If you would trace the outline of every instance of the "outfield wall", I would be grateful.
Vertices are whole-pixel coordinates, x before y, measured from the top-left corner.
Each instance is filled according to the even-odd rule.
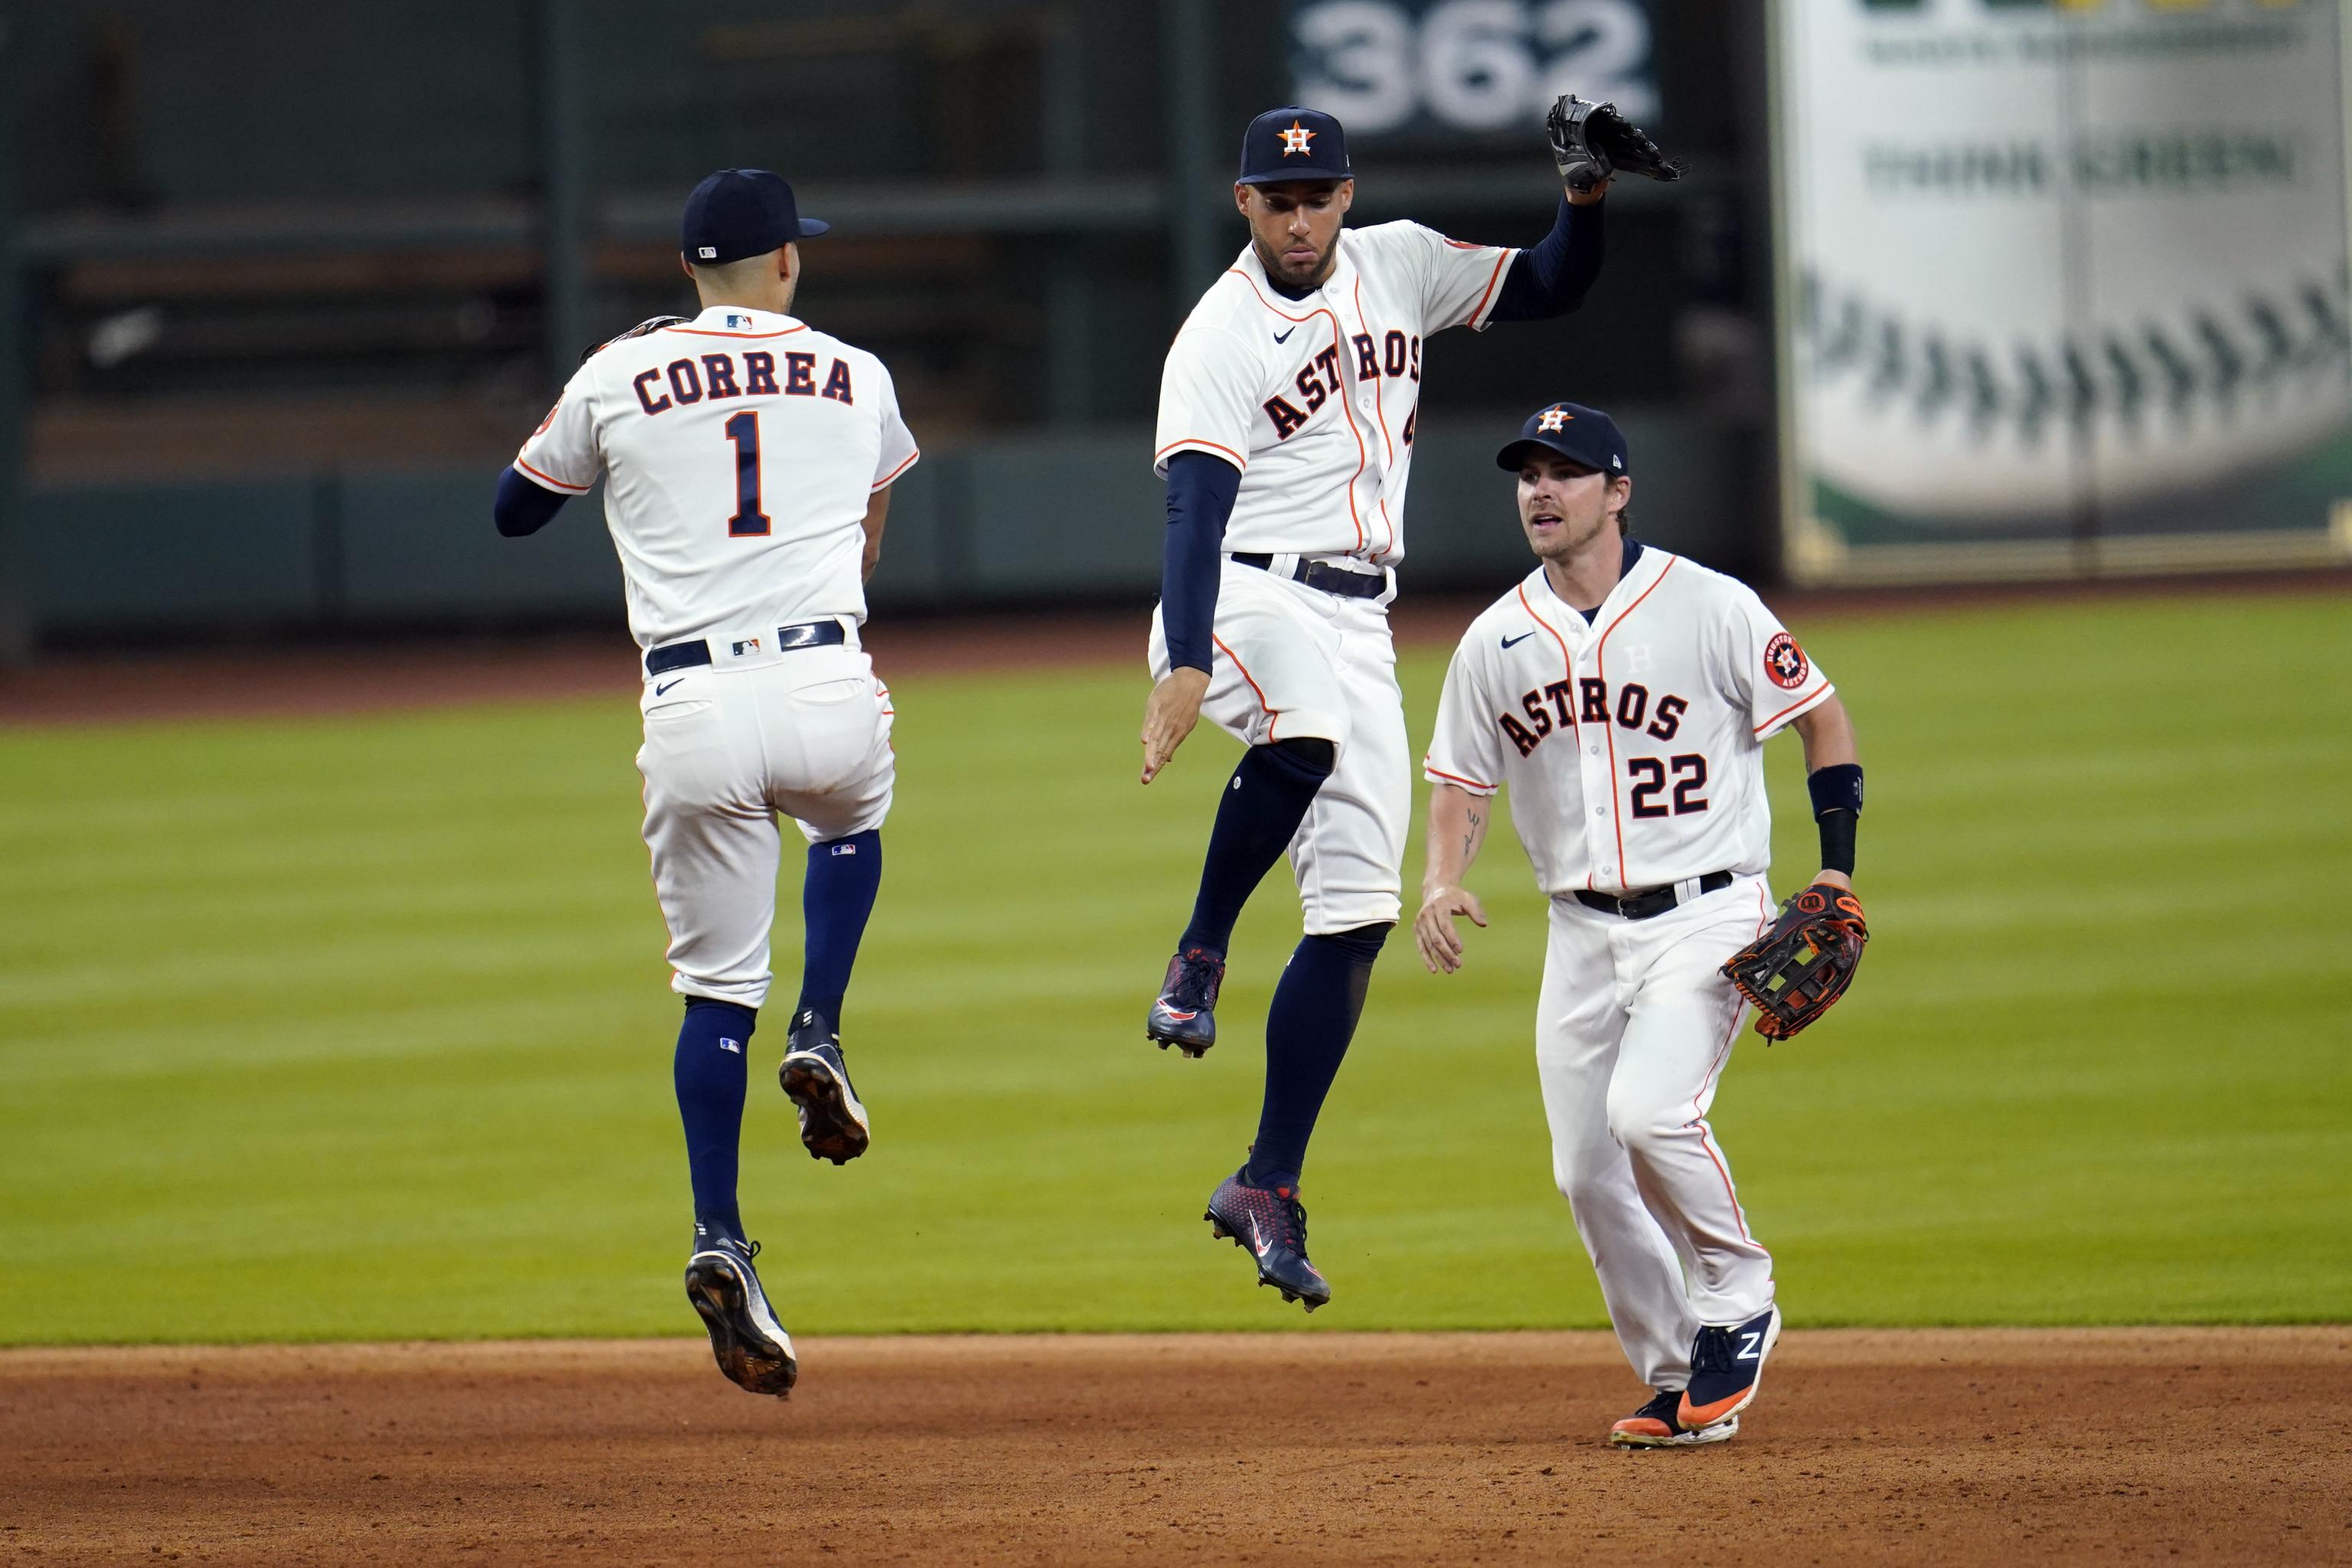
[[[547,531],[522,542],[497,536],[488,519],[494,473],[466,471],[358,472],[195,482],[42,488],[28,497],[27,575],[36,635],[48,642],[456,624],[491,626],[618,619],[620,574],[595,501],[568,509]],[[936,447],[895,487],[887,544],[870,596],[882,610],[1122,600],[1150,603],[1159,580],[1160,487],[1149,467],[1150,430],[1140,427]],[[1527,553],[1512,518],[1509,479],[1494,468],[1492,453],[1517,416],[1459,417],[1423,437],[1414,465],[1407,533],[1409,586],[1421,590],[1499,588],[1526,570]],[[1762,561],[1769,542],[1742,536],[1734,521],[1755,516],[1742,434],[1662,407],[1619,415],[1636,460],[1636,529],[1645,538],[1739,571]]]

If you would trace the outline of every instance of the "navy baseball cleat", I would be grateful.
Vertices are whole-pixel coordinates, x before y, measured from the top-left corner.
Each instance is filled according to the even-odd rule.
[[[752,1264],[759,1245],[698,1226],[693,1254],[684,1273],[688,1298],[706,1324],[719,1368],[736,1384],[754,1394],[787,1397],[796,1380],[797,1366],[790,1337],[775,1318]]]
[[[1678,1415],[1683,1390],[1662,1389],[1634,1413],[1612,1425],[1607,1441],[1612,1446],[1647,1447],[1703,1445],[1723,1441],[1736,1435],[1739,1425],[1736,1415],[1712,1426],[1696,1429],[1684,1427]]]
[[[1750,1403],[1760,1383],[1760,1372],[1779,1336],[1782,1321],[1776,1306],[1734,1327],[1702,1327],[1693,1343],[1691,1381],[1677,1407],[1677,1420],[1685,1428],[1711,1427],[1732,1417]]]
[[[1260,1285],[1278,1288],[1285,1301],[1300,1300],[1309,1313],[1332,1299],[1329,1285],[1307,1258],[1306,1249],[1306,1214],[1294,1188],[1256,1188],[1244,1184],[1247,1165],[1220,1184],[1211,1197],[1205,1215],[1216,1239],[1231,1238],[1255,1254]]]
[[[823,1016],[805,1009],[795,1016],[788,1038],[788,1050],[779,1068],[780,1085],[797,1108],[803,1143],[814,1158],[831,1159],[837,1166],[865,1152],[870,1143],[870,1127],[865,1109],[854,1091],[835,1030]]]
[[[1198,1058],[1215,1043],[1214,1007],[1226,965],[1223,957],[1202,946],[1180,950],[1170,961],[1161,993],[1150,1009],[1146,1036],[1164,1048],[1173,1044],[1187,1057]]]

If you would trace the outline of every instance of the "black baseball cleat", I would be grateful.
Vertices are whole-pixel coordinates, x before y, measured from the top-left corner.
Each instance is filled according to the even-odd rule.
[[[853,1089],[836,1033],[824,1016],[805,1009],[794,1016],[788,1038],[788,1050],[779,1068],[780,1085],[797,1108],[803,1144],[814,1158],[830,1159],[838,1166],[866,1152],[871,1140],[867,1113]]]
[[[791,1339],[774,1317],[751,1261],[760,1247],[732,1236],[708,1231],[698,1224],[694,1252],[684,1273],[688,1298],[705,1323],[719,1368],[733,1382],[749,1392],[782,1398],[788,1396],[798,1373]]]
[[[1214,1044],[1216,1033],[1213,1012],[1225,968],[1224,959],[1207,948],[1181,948],[1170,961],[1161,993],[1151,1006],[1147,1024],[1147,1037],[1163,1048],[1173,1044],[1187,1057],[1197,1058]]]
[[[1678,1405],[1677,1419],[1686,1428],[1709,1427],[1731,1418],[1749,1404],[1759,1386],[1762,1366],[1777,1342],[1782,1321],[1776,1305],[1742,1323],[1726,1327],[1701,1327],[1693,1343],[1691,1381]]]
[[[1330,1286],[1310,1262],[1306,1252],[1306,1214],[1294,1188],[1261,1188],[1244,1185],[1247,1165],[1220,1184],[1211,1197],[1205,1215],[1216,1239],[1229,1238],[1255,1254],[1260,1285],[1278,1288],[1285,1301],[1301,1300],[1308,1313],[1331,1300]]]
[[[1661,1389],[1637,1411],[1613,1424],[1607,1439],[1610,1445],[1638,1447],[1696,1446],[1723,1441],[1736,1435],[1739,1426],[1737,1415],[1713,1426],[1695,1429],[1684,1427],[1678,1416],[1683,1390]]]

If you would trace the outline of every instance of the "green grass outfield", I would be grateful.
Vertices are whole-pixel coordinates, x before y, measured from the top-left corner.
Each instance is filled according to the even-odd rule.
[[[638,828],[633,705],[604,699],[383,716],[0,732],[0,1342],[693,1333],[677,1282],[688,1216],[668,1068],[676,1017]],[[1854,992],[1816,1032],[1770,1051],[1748,1036],[1717,1103],[1717,1123],[1796,1325],[2352,1320],[2352,607],[2337,597],[2274,596],[1925,611],[1798,626],[1855,712],[1872,784],[1860,880],[1876,934]],[[1301,1328],[1199,1216],[1254,1128],[1264,1004],[1297,927],[1286,878],[1269,879],[1237,940],[1219,1048],[1194,1063],[1148,1047],[1140,1020],[1183,914],[1232,742],[1203,729],[1159,785],[1134,784],[1139,668],[897,679],[901,783],[883,894],[846,1019],[877,1150],[842,1170],[806,1159],[772,1076],[779,1030],[755,1042],[744,1205],[786,1321],[807,1331]],[[1308,1173],[1316,1253],[1339,1291],[1313,1329],[1601,1325],[1600,1301],[1549,1172],[1528,1037],[1544,931],[1523,858],[1502,835],[1472,879],[1496,918],[1462,975],[1436,980],[1392,942]],[[1795,739],[1771,747],[1782,890],[1814,865]],[[1423,649],[1403,662],[1416,742],[1425,736],[1444,658]],[[787,1000],[797,973],[796,921],[777,958]]]

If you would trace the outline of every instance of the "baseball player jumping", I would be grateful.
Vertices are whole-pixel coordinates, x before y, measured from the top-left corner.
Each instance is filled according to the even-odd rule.
[[[1259,1280],[1314,1310],[1332,1291],[1307,1257],[1299,1182],[1310,1133],[1357,1025],[1375,958],[1400,912],[1401,867],[1411,807],[1410,756],[1386,610],[1394,595],[1426,338],[1447,327],[1556,318],[1580,304],[1602,263],[1601,201],[1613,171],[1674,178],[1680,170],[1610,108],[1567,98],[1553,108],[1548,127],[1565,190],[1551,233],[1529,250],[1461,243],[1409,221],[1344,229],[1355,186],[1342,125],[1328,114],[1289,106],[1260,114],[1246,129],[1233,198],[1251,241],[1199,301],[1177,335],[1164,365],[1154,462],[1167,484],[1162,593],[1148,654],[1154,680],[1141,731],[1143,783],[1151,782],[1203,714],[1248,748],[1221,795],[1193,909],[1148,1018],[1148,1037],[1196,1058],[1211,1047],[1230,933],[1247,897],[1286,848],[1303,904],[1305,934],[1284,972],[1268,1011],[1264,1109],[1248,1160],[1209,1199],[1207,1220],[1255,1254]]]
[[[645,832],[684,1016],[675,1051],[675,1086],[686,1136],[696,1218],[685,1287],[727,1376],[752,1393],[786,1395],[798,1373],[792,1343],[766,1300],[737,1205],[738,1155],[750,1040],[768,989],[782,814],[796,820],[809,845],[803,894],[806,935],[803,978],[779,1074],[811,1155],[844,1163],[868,1147],[869,1121],[847,1075],[837,1031],[852,967],[880,881],[882,825],[893,798],[892,705],[858,639],[892,484],[919,456],[881,361],[788,314],[801,271],[800,241],[829,226],[799,216],[790,185],[769,171],[734,169],[706,178],[684,207],[681,259],[703,306],[698,316],[647,321],[589,354],[501,481],[496,509],[501,533],[529,534],[604,475],[607,521],[624,568],[630,626],[642,650]]]
[[[1748,587],[1629,536],[1630,458],[1614,423],[1600,411],[1563,402],[1536,414],[1497,458],[1517,479],[1517,512],[1539,567],[1472,622],[1453,656],[1424,770],[1431,784],[1424,894],[1414,931],[1426,966],[1451,973],[1465,961],[1457,916],[1486,926],[1480,901],[1461,885],[1488,831],[1493,795],[1507,784],[1513,824],[1549,902],[1549,937],[1537,1023],[1537,1057],[1559,1187],[1568,1196],[1624,1352],[1654,1395],[1609,1434],[1611,1443],[1643,1447],[1708,1444],[1732,1436],[1780,1330],[1769,1254],[1754,1238],[1706,1117],[1749,999],[1763,1007],[1759,1032],[1785,1038],[1832,1004],[1851,977],[1867,932],[1850,883],[1864,784],[1850,722],[1829,681]],[[1822,870],[1777,921],[1767,883],[1770,819],[1762,762],[1764,741],[1792,725],[1801,739],[1821,837]]]

